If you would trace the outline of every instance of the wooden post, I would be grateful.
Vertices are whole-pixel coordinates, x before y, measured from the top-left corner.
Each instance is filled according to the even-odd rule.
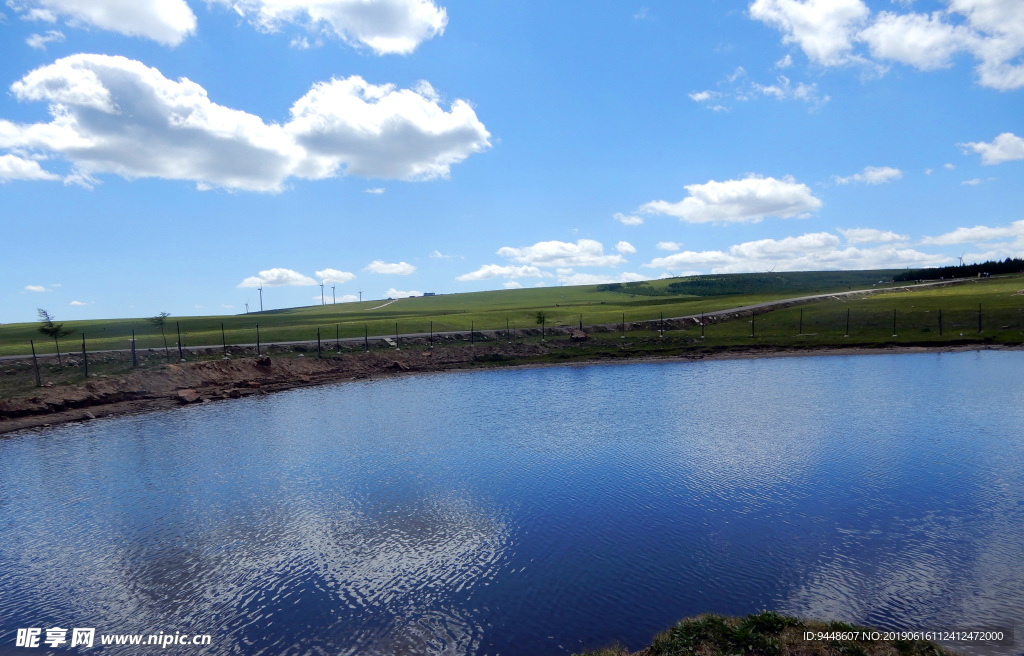
[[[702,309],[701,318],[701,338],[705,338],[705,317],[704,312]]]
[[[367,352],[368,352],[369,348],[368,347],[368,329],[367,325],[364,324],[364,347]]]
[[[542,342],[545,340],[546,317],[545,317],[543,318],[542,319]]]
[[[85,339],[85,335],[86,334],[82,333],[82,349],[83,365],[83,369],[84,377],[88,379],[88,369],[86,347]]]
[[[257,348],[257,355],[261,355],[261,347],[260,336],[259,325],[260,324],[256,323]]]
[[[800,312],[799,319],[799,328],[798,335],[803,335],[803,309],[801,308],[799,312]]]
[[[318,359],[322,358],[321,345],[321,333],[320,328],[317,328],[317,345]]]
[[[582,319],[582,314],[580,314],[579,317],[579,329],[582,333],[583,330]]]
[[[980,334],[982,331],[982,308],[981,304],[979,304],[978,315],[978,325],[977,332]]]
[[[432,349],[433,340],[432,321],[432,320],[430,322],[430,332],[429,345]]]
[[[660,330],[661,336],[663,339],[664,335],[664,319],[663,312],[661,312],[660,315]]]
[[[396,321],[395,328],[395,337],[396,349],[398,348],[399,342],[399,335],[398,324]]]
[[[177,341],[179,353],[179,360],[182,361],[184,360],[183,353],[183,348],[181,340],[180,327],[179,322],[176,322],[176,326],[177,336],[178,340]]]
[[[33,340],[30,340],[30,344],[32,352],[33,363],[35,372],[36,387],[41,387],[41,381],[38,362],[35,350]]]
[[[226,338],[224,326],[223,322],[221,322],[222,335],[222,339],[223,351],[224,357],[227,357]]]
[[[846,331],[844,336],[847,337],[849,336],[850,314],[850,310],[848,307],[846,322]]]
[[[893,314],[893,337],[897,337],[897,311],[894,307]]]
[[[755,338],[755,325],[756,311],[752,310],[751,325],[751,338]]]
[[[621,335],[620,339],[625,339],[625,324],[624,313],[622,314],[621,329]]]

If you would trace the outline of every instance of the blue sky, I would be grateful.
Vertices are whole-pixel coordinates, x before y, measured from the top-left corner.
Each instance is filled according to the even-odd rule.
[[[1024,5],[1017,0],[720,0],[705,2],[482,2],[411,0],[10,0],[0,9],[0,190],[0,322],[33,321],[39,306],[63,320],[131,316],[216,314],[258,309],[260,285],[265,309],[319,304],[321,280],[338,301],[508,288],[647,279],[691,273],[936,266],[1024,254]]]

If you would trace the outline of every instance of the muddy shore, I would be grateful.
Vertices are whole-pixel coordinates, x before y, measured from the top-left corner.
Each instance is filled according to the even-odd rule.
[[[707,352],[635,355],[626,352],[620,356],[556,343],[489,344],[465,345],[334,353],[318,359],[315,354],[278,353],[260,357],[247,356],[155,365],[120,375],[97,375],[79,383],[39,387],[0,401],[0,435],[25,429],[182,406],[244,397],[301,387],[415,373],[505,367],[563,366],[567,364],[617,363],[644,361],[681,361],[773,357],[944,352],[987,349],[1019,350],[1023,347],[971,345],[934,347],[918,346],[879,348],[829,348],[805,349],[749,348]]]

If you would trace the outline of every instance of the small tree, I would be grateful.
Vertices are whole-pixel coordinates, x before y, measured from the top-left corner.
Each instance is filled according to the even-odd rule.
[[[169,352],[165,332],[166,319],[171,315],[167,312],[162,312],[155,316],[146,320],[158,328],[159,328],[162,336],[165,348],[165,356],[169,363]]]
[[[55,342],[59,366],[63,366],[59,347],[59,339],[69,335],[73,332],[73,328],[65,328],[62,323],[54,323],[54,318],[49,312],[41,308],[37,308],[39,319],[44,323],[39,327],[39,332],[46,336],[53,338]]]
[[[542,311],[538,311],[536,314],[536,323],[539,325],[545,324],[546,320],[546,313]]]

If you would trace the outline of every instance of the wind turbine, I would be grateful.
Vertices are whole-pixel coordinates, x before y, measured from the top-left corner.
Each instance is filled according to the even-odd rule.
[[[335,286],[336,285],[332,284],[332,304],[336,304]]]
[[[361,302],[362,293],[364,293],[361,290],[358,292],[359,296],[359,301]]]
[[[263,310],[262,289],[262,283],[260,283],[259,287],[258,287],[260,299],[260,311],[262,314]]]
[[[325,305],[324,292],[324,283],[323,280],[320,284],[322,294],[322,305]]]
[[[963,261],[963,254],[964,256],[966,252],[964,251],[960,257],[959,255],[959,265],[960,267],[964,266]]]
[[[247,300],[245,303],[246,310],[246,314],[250,313],[249,312],[249,304]]]

